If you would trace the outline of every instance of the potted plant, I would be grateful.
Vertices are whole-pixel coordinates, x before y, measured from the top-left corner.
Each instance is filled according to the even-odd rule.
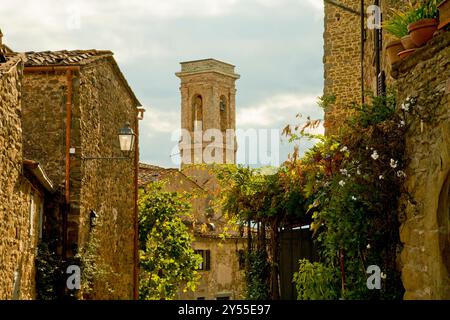
[[[445,0],[441,2],[437,7],[439,11],[439,17],[440,23],[438,27],[439,30],[443,29],[450,24],[450,0]]]
[[[414,8],[410,2],[409,4],[409,8],[405,11],[395,9],[391,9],[392,15],[390,19],[386,21],[383,25],[383,29],[395,37],[401,40],[404,49],[412,49],[416,47],[412,41],[407,27],[410,23],[414,22],[414,18],[413,14],[414,12]]]
[[[420,47],[426,44],[433,36],[438,27],[438,23],[437,16],[438,16],[437,3],[438,0],[428,0],[417,6],[417,8],[413,11],[412,18],[415,21],[408,25],[408,30],[412,40],[417,47]]]
[[[411,38],[407,26],[412,22],[414,22],[413,14],[415,9],[409,1],[409,8],[403,11],[395,9],[391,9],[391,17],[387,21],[383,23],[383,29],[397,39],[392,41],[387,44],[386,49],[387,54],[391,63],[394,63],[412,53],[416,47]]]

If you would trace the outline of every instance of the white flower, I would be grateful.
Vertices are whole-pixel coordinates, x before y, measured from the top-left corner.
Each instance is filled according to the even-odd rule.
[[[340,173],[345,176],[349,177],[352,176],[348,173],[347,169],[340,169]]]
[[[406,102],[402,104],[401,109],[407,112],[408,112],[410,107],[410,103],[408,102]]]
[[[376,160],[380,157],[379,156],[376,150],[374,150],[371,156],[374,160]]]
[[[354,201],[356,201],[358,199],[354,196],[353,196],[350,198]]]
[[[371,247],[371,245],[369,244],[365,247],[368,249],[372,248]]]
[[[339,181],[339,185],[343,187],[345,185],[345,181],[341,180]]]
[[[405,121],[403,120],[402,119],[398,125],[399,129],[400,128],[405,126]]]
[[[361,175],[361,173],[360,168],[357,168],[357,172],[356,170],[357,175]]]
[[[408,176],[404,173],[406,172],[404,172],[400,170],[400,171],[397,172],[397,177],[401,178],[405,178]]]
[[[379,177],[379,180],[383,180],[384,178],[383,174],[382,176],[381,174]]]
[[[340,152],[344,152],[348,151],[348,150],[347,146],[345,146],[341,148],[340,151]]]
[[[390,164],[391,168],[395,168],[394,169],[398,166],[398,161],[393,160],[395,159],[390,159]]]

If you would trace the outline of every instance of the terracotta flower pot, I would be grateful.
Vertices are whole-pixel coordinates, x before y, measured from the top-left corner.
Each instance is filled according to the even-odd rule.
[[[400,59],[404,59],[408,57],[410,55],[414,53],[417,49],[415,48],[413,49],[409,49],[399,52],[398,55],[400,58]]]
[[[442,2],[437,6],[439,11],[439,17],[440,23],[438,27],[439,31],[440,30],[444,28],[448,25],[450,24],[450,0],[445,0]]]
[[[416,48],[416,46],[412,40],[410,35],[408,35],[401,38],[401,42],[405,50],[406,49],[411,49]]]
[[[398,53],[404,50],[402,43],[400,40],[396,40],[389,42],[386,46],[386,50],[390,63],[393,64],[399,61],[400,60],[400,56],[399,58]]]
[[[423,19],[408,25],[408,30],[410,34],[412,40],[417,47],[420,47],[426,44],[432,38],[434,33],[437,29],[438,23],[437,19]]]

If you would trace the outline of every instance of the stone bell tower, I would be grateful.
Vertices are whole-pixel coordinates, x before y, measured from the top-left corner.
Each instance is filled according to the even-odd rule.
[[[181,166],[192,164],[210,164],[215,163],[222,164],[226,163],[231,164],[235,163],[237,150],[235,134],[236,123],[235,97],[236,93],[235,81],[241,77],[233,71],[236,66],[213,59],[205,59],[203,60],[190,61],[181,63],[181,72],[175,73],[181,80],[181,121],[182,135],[180,143]]]

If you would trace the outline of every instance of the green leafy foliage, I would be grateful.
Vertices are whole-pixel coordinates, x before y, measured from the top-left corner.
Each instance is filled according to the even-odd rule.
[[[408,25],[423,19],[433,18],[437,18],[438,14],[437,6],[440,0],[429,0],[425,1],[419,1],[413,4],[410,0],[405,8],[401,10],[397,9],[391,9],[391,16],[383,25],[383,29],[392,35],[400,39],[401,38],[409,34]]]
[[[246,294],[246,300],[268,300],[270,296],[269,288],[270,270],[270,266],[268,262],[268,258],[266,250],[255,250],[247,254],[247,262],[248,266],[246,272],[246,281],[247,285]]]
[[[340,135],[323,138],[299,160],[294,160],[287,164],[293,180],[300,184],[309,204],[307,213],[312,217],[311,227],[319,244],[321,264],[315,265],[304,262],[296,277],[297,281],[307,281],[298,284],[302,290],[299,296],[303,299],[318,299],[320,291],[310,290],[315,282],[310,279],[313,272],[323,271],[321,267],[334,270],[334,275],[341,278],[341,286],[332,285],[326,288],[335,288],[335,295],[326,294],[322,298],[335,297],[349,299],[401,299],[403,290],[396,264],[397,253],[400,246],[397,207],[402,185],[404,174],[401,170],[405,165],[404,152],[404,134],[406,125],[396,102],[395,94],[390,91],[386,96],[370,97],[367,104],[353,107],[353,114],[345,125]],[[387,275],[381,291],[369,291],[366,286],[366,267],[372,264],[378,265]],[[343,253],[343,261],[344,274],[340,272],[341,262],[339,253]]]
[[[51,250],[51,245],[45,242],[41,242],[38,247],[38,250],[36,258],[36,286],[38,299],[43,300],[54,300],[58,298],[58,286],[61,281],[63,273],[62,262],[61,260],[54,250]]]
[[[437,5],[442,1],[440,0],[426,0],[424,1],[420,1],[416,6],[414,12],[413,10],[414,19],[413,23],[414,22],[424,19],[430,19],[437,18],[438,16],[438,12]]]
[[[179,289],[194,291],[199,280],[198,267],[203,259],[195,253],[191,245],[193,238],[183,220],[191,217],[191,207],[188,196],[173,192],[163,191],[163,184],[155,182],[147,186],[145,191],[141,190],[139,201],[139,247],[140,271],[139,298],[143,300],[160,299],[173,299]]]
[[[413,5],[409,1],[409,5],[406,10],[404,9],[402,10],[390,8],[391,16],[388,20],[384,22],[382,26],[385,31],[399,39],[403,37],[408,35],[409,33],[407,26],[411,23],[415,22],[414,9]]]
[[[80,265],[82,271],[81,286],[81,293],[85,299],[91,299],[94,292],[97,289],[108,292],[112,294],[114,293],[113,284],[117,281],[118,275],[114,271],[113,267],[108,263],[104,259],[100,253],[100,248],[101,246],[100,241],[97,235],[98,229],[94,228],[90,232],[88,240],[75,256],[71,264]],[[102,225],[101,219],[97,224],[98,227]]]
[[[308,259],[303,259],[299,261],[299,272],[295,273],[293,280],[296,286],[298,296],[298,300],[334,300],[338,298],[339,286],[339,273],[333,268],[318,262],[311,263]]]

